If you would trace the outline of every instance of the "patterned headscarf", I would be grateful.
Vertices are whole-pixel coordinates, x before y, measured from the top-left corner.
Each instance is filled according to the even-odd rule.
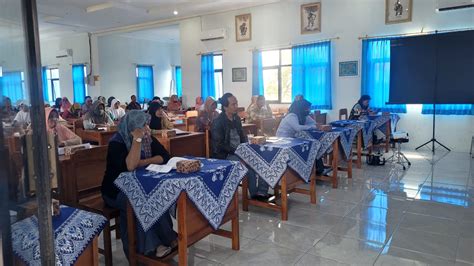
[[[139,110],[130,110],[122,119],[118,127],[118,132],[122,138],[126,146],[128,151],[131,149],[133,138],[131,134],[135,129],[139,128],[143,128],[144,126],[149,124],[151,118],[150,115],[143,112]],[[142,151],[145,158],[150,158],[152,155],[151,144],[152,140],[150,135],[146,134],[142,140]]]
[[[98,100],[93,103],[93,104],[90,111],[85,115],[85,118],[88,119],[90,118],[94,124],[107,124],[108,120],[108,116],[106,112],[105,111],[105,104]],[[102,114],[100,113],[99,106],[103,106],[104,113]]]

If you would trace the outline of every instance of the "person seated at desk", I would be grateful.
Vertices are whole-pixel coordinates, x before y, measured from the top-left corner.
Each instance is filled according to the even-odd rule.
[[[120,102],[119,100],[114,98],[111,102],[111,107],[109,107],[108,112],[109,115],[113,121],[120,121],[121,118],[125,116],[126,113],[124,109],[120,106]]]
[[[118,131],[109,141],[105,174],[102,183],[101,192],[105,203],[110,206],[120,210],[120,233],[124,252],[128,258],[127,212],[126,211],[128,199],[125,194],[116,187],[114,182],[119,175],[124,172],[134,171],[135,169],[148,166],[150,164],[163,164],[168,162],[170,156],[166,150],[157,139],[151,136],[148,124],[150,120],[150,115],[137,110],[132,110],[124,117],[118,127]],[[177,235],[173,230],[173,224],[169,213],[164,213],[155,225],[145,233],[137,220],[137,251],[142,254],[163,257],[170,253],[172,249],[177,246]]]
[[[84,117],[89,111],[91,111],[93,103],[92,98],[93,97],[87,96],[85,98],[85,103],[82,105],[81,109],[81,113]]]
[[[310,115],[311,103],[304,99],[298,99],[293,102],[289,108],[289,112],[282,120],[277,130],[276,135],[278,137],[283,137],[294,138],[297,133],[304,130],[316,129],[316,122],[312,119]],[[324,174],[325,169],[322,159],[318,159],[316,162],[316,173],[319,175]]]
[[[95,129],[99,127],[109,126],[113,126],[115,124],[114,123],[110,117],[105,111],[105,104],[100,101],[96,101],[93,105],[91,109],[84,117],[83,123],[84,125],[84,129],[89,130]]]
[[[12,122],[16,115],[16,113],[13,108],[12,105],[11,99],[9,97],[3,96],[3,101],[4,102],[0,103],[1,109],[1,115],[3,122],[7,122],[8,123]]]
[[[203,106],[203,98],[201,96],[197,96],[199,97],[196,97],[195,101],[195,105],[194,110],[198,111],[202,110]]]
[[[25,128],[27,128],[31,122],[29,108],[26,104],[20,101],[19,107],[19,111],[18,112],[13,120],[13,126],[19,126]]]
[[[217,107],[217,101],[216,101],[210,96],[206,99],[203,110],[199,110],[198,116],[196,120],[196,131],[199,132],[205,132],[205,131],[210,129],[211,126],[213,121],[219,116],[219,113],[216,111]]]
[[[272,118],[273,115],[270,107],[266,102],[265,98],[263,95],[259,95],[255,104],[251,106],[248,115],[249,113],[249,118],[248,122],[250,123],[254,123],[260,120],[267,118]]]
[[[157,102],[152,102],[149,107],[148,112],[151,116],[150,127],[154,133],[156,129],[157,130],[162,130],[173,129],[174,127],[173,125],[165,114],[163,110],[163,109],[162,105]]]
[[[58,144],[60,147],[67,146],[78,145],[82,143],[82,139],[65,126],[59,123],[58,122],[60,118],[59,114],[56,109],[50,107],[46,107],[45,110],[45,115],[47,123],[47,132],[57,135],[58,139]]]
[[[70,110],[69,115],[71,119],[77,119],[81,117],[81,105],[79,103],[75,103],[71,106]]]
[[[126,111],[135,110],[140,110],[142,109],[139,103],[138,103],[135,95],[132,95],[131,98],[131,102],[127,105],[126,110]]]
[[[65,119],[72,118],[70,112],[72,105],[66,96],[62,98],[61,107],[59,113],[61,116],[61,117]]]
[[[112,105],[111,104],[113,99],[114,101],[115,97],[114,96],[110,96],[107,100],[107,106],[109,109]]]
[[[352,120],[358,120],[363,119],[367,117],[371,111],[369,107],[369,105],[371,98],[369,95],[362,95],[360,99],[358,101],[353,107],[350,113],[349,119]]]
[[[167,111],[172,112],[181,110],[182,105],[177,96],[178,95],[172,95],[170,98],[170,99],[167,106]]]
[[[238,108],[237,98],[230,93],[225,93],[219,100],[222,106],[222,112],[212,124],[211,128],[212,158],[231,160],[234,161],[241,161],[234,153],[239,145],[248,141],[243,132],[241,121],[237,114]],[[252,170],[248,169],[247,175],[249,186],[249,191],[251,198],[262,201],[266,201],[272,196],[268,194],[269,185],[262,179],[257,177],[256,173]]]

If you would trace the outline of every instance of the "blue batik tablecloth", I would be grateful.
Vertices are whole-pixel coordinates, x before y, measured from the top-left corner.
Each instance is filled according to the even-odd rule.
[[[57,216],[53,216],[52,221],[54,232],[56,265],[73,265],[90,243],[94,237],[100,234],[107,221],[103,216],[89,212],[65,206],[61,206],[61,213]],[[28,265],[41,265],[41,260],[38,225],[38,220],[36,216],[31,216],[12,225],[12,243],[14,253],[24,262]]]
[[[298,132],[295,136],[295,137],[309,140],[318,140],[321,144],[321,146],[317,154],[317,159],[319,159],[325,154],[329,153],[333,150],[333,146],[332,145],[337,139],[337,138],[342,136],[343,135],[342,131],[330,131],[328,132],[315,129],[309,129],[311,130],[306,130]]]
[[[127,196],[133,209],[137,219],[145,232],[149,230],[158,220],[177,200],[182,191],[186,192],[188,197],[195,205],[215,230],[219,227],[227,209],[241,180],[247,172],[247,168],[238,162],[223,160],[199,158],[191,158],[201,160],[201,170],[198,172],[186,174],[179,173],[174,170],[165,174],[148,171],[142,168],[135,171],[122,173],[114,182],[117,187]]]
[[[360,129],[362,132],[363,147],[366,148],[368,147],[373,136],[373,133],[376,128],[377,123],[376,123],[371,120],[340,120],[338,121],[334,121],[330,123],[333,127],[336,127],[351,128],[357,131],[357,133]]]
[[[240,158],[273,188],[277,185],[279,181],[288,167],[294,170],[305,182],[309,181],[320,144],[318,141],[313,141],[300,139],[286,138],[279,138],[275,142],[259,145],[244,143],[239,145],[234,154]]]

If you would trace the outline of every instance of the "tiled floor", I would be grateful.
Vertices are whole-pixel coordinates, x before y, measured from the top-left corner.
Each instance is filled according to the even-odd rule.
[[[189,265],[343,265],[347,264],[364,265],[474,265],[474,160],[466,153],[445,153],[441,150],[433,157],[430,152],[406,152],[407,157],[412,161],[412,167],[404,173],[400,168],[389,165],[378,167],[364,165],[362,169],[355,169],[353,179],[340,178],[339,189],[333,189],[329,186],[317,186],[317,205],[311,205],[307,196],[291,194],[289,205],[289,221],[281,221],[279,213],[251,207],[249,212],[240,212],[241,250],[232,251],[230,240],[212,235],[199,242],[189,249]],[[121,241],[114,241],[114,265],[128,265],[121,249]],[[105,260],[100,256],[101,264]]]

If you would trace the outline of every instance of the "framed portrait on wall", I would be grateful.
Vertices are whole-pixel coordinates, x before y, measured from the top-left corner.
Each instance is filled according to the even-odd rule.
[[[358,76],[359,71],[358,70],[358,61],[342,61],[344,62],[339,62],[339,76],[342,77]]]
[[[232,68],[232,82],[246,82],[247,80],[247,68],[243,67],[244,68]]]
[[[313,3],[305,4],[301,5],[301,34],[304,34],[321,32],[321,3],[319,2],[317,3]]]
[[[412,12],[413,0],[386,0],[385,7],[385,24],[391,24],[409,22],[412,20]]]
[[[244,14],[240,15],[235,16],[235,23],[236,41],[239,42],[246,41],[250,41],[251,39],[251,14]]]

